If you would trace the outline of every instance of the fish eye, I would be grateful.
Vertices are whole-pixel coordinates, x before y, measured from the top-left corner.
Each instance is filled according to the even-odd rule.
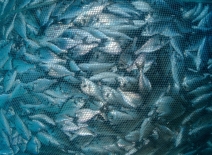
[[[99,59],[99,54],[96,54],[95,58],[96,56],[96,59]]]
[[[126,83],[122,83],[124,84],[121,86],[126,87]]]
[[[88,86],[85,84],[82,85],[83,89],[84,88]]]
[[[108,93],[106,93],[105,96],[108,97],[111,95]]]

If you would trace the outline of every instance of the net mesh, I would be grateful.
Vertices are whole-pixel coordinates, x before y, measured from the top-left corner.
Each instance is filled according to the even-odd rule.
[[[15,155],[48,154],[66,155],[70,154],[81,155],[134,155],[158,155],[199,154],[203,155],[212,153],[212,139],[211,135],[212,127],[212,108],[211,104],[212,96],[212,89],[211,78],[212,70],[211,43],[212,21],[211,4],[194,1],[190,3],[174,0],[51,0],[0,0],[0,116],[0,154]]]

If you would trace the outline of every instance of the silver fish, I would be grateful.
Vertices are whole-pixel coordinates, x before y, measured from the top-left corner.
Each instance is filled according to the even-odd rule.
[[[78,45],[83,43],[83,41],[81,40],[75,40],[70,38],[66,38],[65,37],[61,38],[56,38],[53,40],[50,41],[55,44],[60,48],[66,50],[70,49]]]
[[[85,78],[82,78],[82,82],[80,86],[82,91],[84,91],[82,92],[90,96],[91,96],[100,101],[104,101],[103,97],[102,96],[101,90],[100,89],[96,84],[89,80]]]
[[[140,71],[139,82],[139,90],[142,95],[145,96],[149,93],[150,93],[151,89],[152,91],[152,86],[150,81],[149,80],[145,75],[143,72],[142,68]]]
[[[66,29],[68,30],[64,31],[63,36],[70,38],[72,38],[77,41],[80,41],[85,40],[85,42],[89,44],[94,43],[99,43],[101,40],[100,39],[95,37],[91,34],[85,30],[73,28],[74,29]]]
[[[46,71],[47,71],[50,76],[55,77],[57,78],[62,77],[69,75],[72,75],[73,73],[69,71],[66,67],[58,64],[57,65],[45,64],[38,64]]]
[[[59,141],[47,133],[45,132],[38,132],[36,136],[41,143],[48,146],[61,147],[62,147],[60,143],[58,142]]]
[[[189,92],[188,91],[188,96],[195,97],[199,97],[197,96],[203,95],[210,92],[212,89],[212,85],[210,84],[206,85],[203,85]]]
[[[52,85],[58,81],[54,80],[51,80],[45,78],[41,79],[38,79],[32,82],[26,84],[33,87],[31,89],[35,92],[42,92],[47,89]]]
[[[210,76],[207,74],[206,74],[202,76],[198,76],[192,77],[194,76],[189,77],[185,77],[182,86],[183,84],[184,89],[188,91],[189,91],[193,90],[202,85],[207,84],[210,80]]]
[[[160,98],[159,99],[156,103],[157,110],[156,110],[158,114],[159,117],[164,118],[165,118],[166,121],[170,121],[182,115],[185,111],[185,109],[182,104],[177,103],[172,97],[168,96],[164,96]]]
[[[190,124],[196,121],[199,117],[200,116],[206,112],[206,108],[204,107],[197,109],[184,118],[182,122],[183,125]]]
[[[108,70],[114,66],[116,64],[112,63],[103,63],[94,62],[90,63],[81,63],[78,65],[79,67],[82,71],[91,72],[97,73],[99,72],[103,72]]]
[[[39,40],[39,45],[45,47],[49,48],[50,49],[54,52],[55,52],[55,54],[67,53],[67,50],[62,49],[60,48],[56,45],[52,43],[45,40],[41,40],[40,42]]]
[[[201,126],[191,130],[188,134],[189,134],[190,139],[194,142],[196,142],[200,140],[205,136],[207,136],[210,132],[208,131],[211,131],[212,127],[212,125],[210,124],[206,124],[208,125]]]
[[[120,92],[119,92],[112,88],[107,86],[103,86],[102,89],[102,94],[105,101],[109,104],[114,105],[118,105],[116,106],[121,105],[127,107],[131,107],[131,105],[124,100]]]
[[[148,137],[152,133],[154,128],[155,128],[154,123],[153,125],[150,118],[146,118],[146,120],[145,118],[141,125],[140,129],[140,133],[139,140],[140,141]]]
[[[132,142],[138,142],[139,140],[140,135],[140,131],[138,130],[134,130],[136,131],[132,131],[128,133],[125,137],[126,140]]]
[[[128,121],[134,120],[134,117],[126,113],[115,110],[113,110],[109,112],[108,115],[108,119],[112,125],[119,124],[123,122]]]
[[[84,123],[88,121],[94,117],[96,115],[100,113],[100,111],[96,111],[89,109],[81,109],[76,112],[76,117],[79,119],[77,121],[80,123]]]
[[[108,36],[108,41],[110,37],[111,39],[111,37],[117,39],[115,38],[124,39],[131,40],[133,39],[123,33],[119,32],[114,30],[101,28],[100,31],[104,33],[104,34]]]
[[[181,84],[182,86],[183,79],[185,75],[185,69],[184,58],[176,52],[174,51],[171,57],[172,74],[173,80],[174,78],[174,83],[178,89],[181,89]]]
[[[50,50],[45,48],[41,48],[40,50],[39,48],[39,58],[40,62],[44,63],[48,63],[61,64],[66,64],[66,60],[64,60],[59,57],[54,53]]]
[[[75,47],[71,50],[73,60],[74,59],[76,59],[80,57],[81,56],[83,56],[87,54],[94,48],[98,46],[98,44],[94,43],[92,44],[80,44]]]
[[[119,43],[112,39],[109,40],[105,42],[103,47],[98,47],[99,50],[103,52],[111,54],[116,55],[120,54],[122,50]]]
[[[138,90],[138,80],[136,78],[128,76],[124,76],[126,77],[118,77],[117,80],[118,80],[120,89],[124,91],[134,91]]]
[[[115,14],[128,18],[132,17],[134,15],[139,15],[139,14],[133,7],[129,5],[126,7],[126,5],[120,3],[117,3],[107,6],[107,10],[112,13]]]
[[[193,99],[191,101],[193,107],[197,107],[201,106],[201,107],[205,105],[206,104],[208,104],[206,103],[212,99],[212,93],[210,92],[211,93],[204,94]]]
[[[146,2],[142,1],[136,1],[132,2],[132,3],[136,9],[141,11],[142,12],[153,12],[153,8]]]
[[[209,57],[209,46],[207,37],[204,37],[204,38],[201,43],[197,53],[196,63],[196,67],[197,71],[201,71],[204,67],[205,68],[206,65],[208,61]]]
[[[126,103],[127,103],[131,106],[135,108],[140,107],[144,102],[144,100],[139,93],[130,92],[124,91],[119,91],[121,94]]]
[[[155,35],[157,36],[154,36],[147,41],[141,48],[136,51],[135,52],[136,55],[141,53],[143,52],[148,53],[157,51],[164,47],[167,43],[168,45],[169,40],[166,38],[159,35]]]
[[[98,81],[105,78],[118,78],[120,75],[116,73],[112,72],[101,72],[103,73],[99,73],[94,75],[89,78],[91,81]]]

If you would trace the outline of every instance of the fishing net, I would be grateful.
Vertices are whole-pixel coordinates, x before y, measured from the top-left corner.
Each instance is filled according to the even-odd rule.
[[[211,4],[206,1],[198,1],[188,2],[173,0],[62,0],[0,0],[0,120],[0,155],[20,155],[45,154],[66,155],[70,154],[77,155],[179,155],[212,154],[212,107],[211,103],[212,97],[212,87],[211,80],[212,68],[211,45],[212,19]]]

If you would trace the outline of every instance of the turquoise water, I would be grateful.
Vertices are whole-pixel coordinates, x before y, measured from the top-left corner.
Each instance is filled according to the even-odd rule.
[[[6,0],[0,2],[0,118],[0,154],[15,155],[47,154],[102,155],[157,155],[198,154],[202,155],[211,154],[212,138],[211,134],[212,124],[212,92],[212,56],[211,52],[212,14],[210,1],[186,0],[182,1],[162,0],[62,0]]]

